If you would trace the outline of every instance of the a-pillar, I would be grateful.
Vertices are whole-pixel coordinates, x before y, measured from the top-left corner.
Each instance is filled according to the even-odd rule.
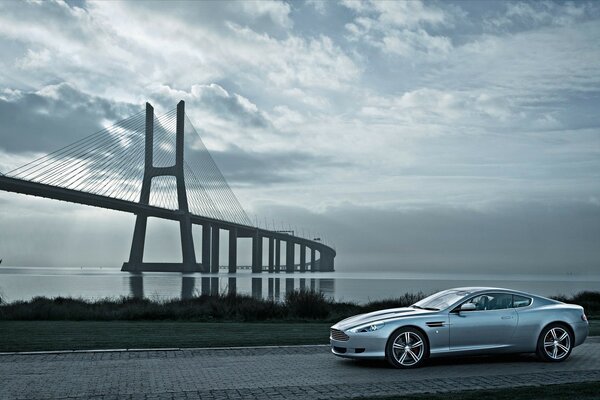
[[[268,269],[269,273],[275,272],[274,271],[274,251],[275,251],[274,247],[275,243],[275,239],[271,237],[269,238],[268,247],[269,251],[268,256]]]
[[[281,260],[281,241],[278,239],[276,239],[275,242],[276,243],[275,248],[275,272],[280,272]]]
[[[262,258],[263,260],[262,251],[263,247],[262,238],[257,232],[252,238],[252,273],[258,273],[262,272]]]
[[[211,273],[219,273],[220,251],[220,228],[213,225],[211,231],[212,241],[211,239],[212,244],[211,259]]]
[[[286,243],[286,272],[294,272],[295,252],[295,244],[291,240],[287,240]]]
[[[237,228],[230,228],[229,233],[229,273],[237,273]]]
[[[300,272],[305,272],[306,270],[306,245],[302,244],[300,246]]]
[[[202,272],[210,272],[211,265],[210,264],[211,257],[210,256],[211,248],[210,244],[211,238],[211,224],[205,223],[202,227]]]

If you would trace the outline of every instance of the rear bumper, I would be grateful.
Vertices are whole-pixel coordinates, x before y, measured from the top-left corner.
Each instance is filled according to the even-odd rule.
[[[589,333],[589,323],[586,321],[582,321],[580,322],[572,323],[571,326],[573,330],[575,338],[575,342],[574,346],[577,346],[583,343],[587,337]]]

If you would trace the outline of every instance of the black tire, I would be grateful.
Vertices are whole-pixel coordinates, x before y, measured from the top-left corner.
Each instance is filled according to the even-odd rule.
[[[542,361],[549,362],[561,362],[567,359],[571,353],[574,342],[574,337],[569,328],[563,324],[558,323],[554,323],[545,327],[542,331],[538,339],[536,354]]]
[[[429,345],[425,334],[419,330],[411,327],[408,327],[399,329],[392,334],[388,340],[386,347],[386,359],[393,367],[403,369],[420,367],[424,362],[429,353]],[[408,344],[406,340],[408,337]]]

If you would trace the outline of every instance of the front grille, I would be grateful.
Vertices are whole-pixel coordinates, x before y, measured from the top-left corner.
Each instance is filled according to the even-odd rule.
[[[331,338],[338,341],[347,341],[349,340],[349,336],[344,333],[343,331],[335,329],[331,329]]]

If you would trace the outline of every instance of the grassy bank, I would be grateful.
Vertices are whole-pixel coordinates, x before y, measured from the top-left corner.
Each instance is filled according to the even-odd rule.
[[[162,320],[214,322],[218,321],[235,322],[284,321],[290,322],[311,321],[333,322],[357,314],[388,308],[409,306],[425,296],[423,293],[405,294],[397,298],[373,302],[363,305],[344,302],[336,302],[325,297],[322,293],[309,291],[296,291],[287,294],[283,302],[265,299],[258,299],[245,295],[236,294],[218,295],[203,295],[189,299],[161,301],[130,298],[104,299],[95,301],[60,297],[51,299],[38,297],[28,301],[19,301],[0,305],[0,320],[14,320],[115,321],[139,321]],[[583,305],[589,317],[600,317],[600,292],[582,292],[570,298],[558,297],[558,300]]]
[[[363,305],[332,301],[319,292],[307,291],[296,291],[287,294],[283,302],[265,299],[258,299],[245,295],[238,294],[216,295],[203,295],[189,299],[161,301],[130,298],[104,299],[95,301],[60,297],[51,299],[39,297],[28,301],[19,301],[0,305],[0,320],[70,320],[75,321],[88,320],[92,321],[125,320],[129,321],[152,320],[200,321],[207,322],[219,321],[238,322],[275,321],[305,321],[316,320],[326,322],[336,321],[348,316],[385,308],[409,306],[423,297],[422,293],[405,295],[395,299],[373,302]]]
[[[198,347],[281,345],[324,344],[328,343],[329,323],[225,323],[155,321],[0,321],[0,352],[102,349]]]
[[[378,400],[419,400],[423,399],[432,400],[478,400],[482,399],[499,400],[569,400],[573,399],[584,400],[598,400],[600,391],[600,382],[589,382],[587,383],[563,384],[558,385],[538,386],[504,389],[482,390],[461,391],[438,394],[430,394],[408,395],[385,397],[377,397]]]

